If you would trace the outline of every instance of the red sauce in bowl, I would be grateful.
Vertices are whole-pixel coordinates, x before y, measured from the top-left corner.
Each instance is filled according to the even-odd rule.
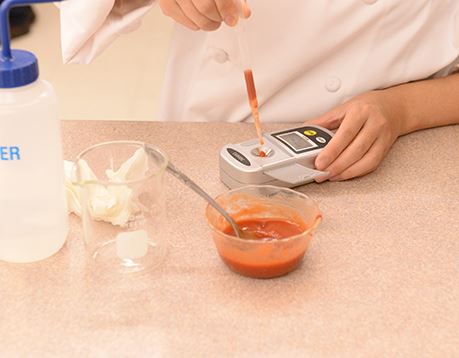
[[[307,248],[309,241],[309,237],[305,236],[288,242],[284,239],[299,235],[303,233],[307,230],[306,224],[289,221],[284,219],[266,218],[253,218],[236,222],[246,236],[252,238],[245,243],[243,239],[239,241],[239,246],[230,244],[220,245],[219,252],[222,259],[232,270],[246,276],[258,278],[270,278],[284,275],[296,268],[301,261]],[[226,234],[234,236],[233,228],[229,227],[222,231]]]

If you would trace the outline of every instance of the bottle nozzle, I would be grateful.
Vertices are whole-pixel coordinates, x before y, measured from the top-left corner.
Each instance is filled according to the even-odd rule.
[[[42,3],[59,2],[63,0],[4,0],[0,6],[0,26],[2,49],[2,60],[11,60],[12,56],[10,44],[9,17],[10,9],[17,6],[34,4],[38,3]]]
[[[63,0],[5,0],[0,5],[0,36],[2,47],[0,58],[0,89],[9,88],[15,88],[27,85],[36,81],[39,76],[38,60],[34,54],[28,51],[20,50],[11,50],[10,43],[9,15],[10,9],[17,6],[58,1]]]

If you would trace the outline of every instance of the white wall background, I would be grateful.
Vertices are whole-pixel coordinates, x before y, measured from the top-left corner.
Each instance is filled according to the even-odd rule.
[[[90,65],[63,65],[60,52],[59,15],[58,10],[54,5],[44,4],[33,6],[37,16],[37,21],[33,26],[31,34],[13,41],[13,47],[30,50],[36,54],[40,65],[41,77],[51,82],[58,93],[62,119],[99,120],[156,120],[159,97],[169,45],[172,22],[163,16],[159,9],[154,9],[146,16],[140,29],[133,33],[120,37],[112,46]]]

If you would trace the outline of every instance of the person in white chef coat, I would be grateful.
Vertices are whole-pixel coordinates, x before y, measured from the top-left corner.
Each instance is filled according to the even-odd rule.
[[[237,21],[245,21],[246,33],[261,109],[262,122],[307,122],[338,130],[334,138],[316,160],[316,167],[330,174],[318,180],[343,180],[367,174],[376,168],[399,136],[421,129],[459,123],[459,62],[459,0],[251,0],[240,18],[235,0],[70,0],[61,4],[62,42],[64,61],[76,63],[89,63],[120,34],[139,27],[142,16],[156,4],[164,14],[177,22],[165,82],[160,119],[170,121],[218,121],[239,122],[252,120],[246,96],[236,31]],[[148,51],[150,44],[138,44]]]

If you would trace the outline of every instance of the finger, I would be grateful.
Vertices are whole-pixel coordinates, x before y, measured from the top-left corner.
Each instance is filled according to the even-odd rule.
[[[251,10],[246,0],[240,0],[240,5],[241,7],[240,12],[240,16],[245,19],[249,18],[251,15]]]
[[[323,150],[317,157],[315,161],[316,168],[319,170],[323,170],[329,166],[355,138],[368,118],[368,112],[362,110],[358,107],[350,107],[346,113],[338,130],[334,136]]]
[[[337,129],[340,125],[343,120],[345,115],[345,111],[344,107],[340,106],[318,117],[305,121],[304,124],[309,125],[316,125],[332,130]]]
[[[210,31],[215,30],[220,27],[220,22],[215,22],[201,14],[195,6],[191,0],[176,0],[176,2],[186,16],[196,25],[201,29],[206,31]]]
[[[371,147],[378,137],[379,133],[379,127],[376,126],[367,121],[355,138],[343,152],[339,156],[339,157],[328,166],[325,171],[329,172],[329,178],[334,177],[344,172],[348,168],[358,161],[362,159]]]
[[[194,0],[192,1],[197,10],[203,15],[209,19],[215,22],[222,22],[223,20],[220,14],[214,1],[215,0]]]
[[[329,175],[327,173],[326,175],[320,176],[315,177],[314,180],[317,183],[321,183],[329,179]]]
[[[338,175],[329,179],[331,181],[340,181],[350,179],[356,177],[362,176],[371,172],[375,170],[378,166],[387,153],[390,147],[385,142],[380,136],[378,138],[367,152],[362,159],[358,161],[345,170],[345,171]]]
[[[228,26],[234,26],[237,24],[239,15],[238,14],[238,7],[236,1],[241,1],[239,0],[215,0],[216,5],[221,17]]]
[[[191,30],[195,31],[199,30],[199,27],[184,14],[182,10],[179,6],[175,1],[169,1],[161,0],[160,5],[162,12],[167,16],[173,19],[177,22]]]

